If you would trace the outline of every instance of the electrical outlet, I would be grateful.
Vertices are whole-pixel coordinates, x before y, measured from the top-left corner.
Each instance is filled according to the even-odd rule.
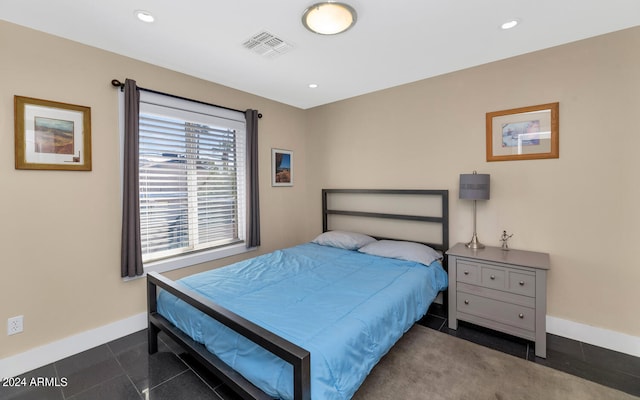
[[[23,318],[25,318],[22,315],[14,317],[8,319],[7,332],[8,335],[13,335],[19,333],[23,331]]]

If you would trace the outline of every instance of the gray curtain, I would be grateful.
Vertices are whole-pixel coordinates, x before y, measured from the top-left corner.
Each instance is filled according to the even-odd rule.
[[[140,93],[134,80],[126,79],[124,87],[125,102],[124,119],[125,117],[124,167],[123,209],[122,228],[121,263],[121,277],[128,277],[143,275],[143,269],[140,230],[139,199],[139,156],[138,152],[139,134],[139,113]]]
[[[259,209],[258,148],[258,110],[247,109],[245,113],[246,120],[247,140],[247,170],[248,174],[247,203],[248,208],[247,223],[247,247],[256,247],[260,245],[260,213]]]

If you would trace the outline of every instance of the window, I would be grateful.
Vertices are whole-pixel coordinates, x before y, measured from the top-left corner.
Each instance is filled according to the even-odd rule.
[[[245,214],[246,142],[245,117],[243,113],[141,90],[139,120],[139,173],[140,223],[143,261],[146,269],[149,263],[194,253],[199,255],[199,260],[175,267],[183,266],[219,257],[202,258],[202,251],[227,250],[235,246],[245,252]]]

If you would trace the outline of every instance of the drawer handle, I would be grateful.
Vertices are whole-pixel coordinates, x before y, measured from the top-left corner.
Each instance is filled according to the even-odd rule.
[[[469,275],[469,271],[464,271],[464,275]]]
[[[520,319],[523,319],[524,317],[525,316],[521,313],[518,315]]]
[[[522,286],[524,286],[525,282],[523,281],[519,281],[519,285]]]
[[[469,304],[469,300],[464,300],[464,304],[467,305]]]
[[[495,275],[491,275],[490,278],[491,280],[495,280],[496,278],[496,276]]]

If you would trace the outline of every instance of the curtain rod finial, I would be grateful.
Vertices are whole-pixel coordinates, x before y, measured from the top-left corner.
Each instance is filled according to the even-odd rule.
[[[112,79],[111,84],[115,87],[119,87],[122,91],[124,88],[124,83],[122,83],[118,80],[116,79]]]

